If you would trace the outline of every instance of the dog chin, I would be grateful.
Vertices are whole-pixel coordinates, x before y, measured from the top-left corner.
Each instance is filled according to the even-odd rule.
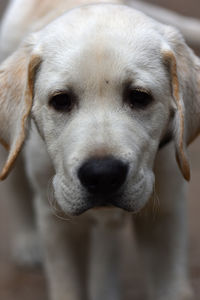
[[[76,188],[72,189],[68,189],[68,186],[59,178],[55,176],[53,183],[54,187],[54,195],[56,199],[58,204],[64,213],[71,216],[77,216],[82,214],[92,209],[98,210],[101,209],[107,210],[111,208],[118,208],[128,212],[135,213],[139,212],[145,205],[148,201],[152,194],[154,178],[154,176],[148,176],[148,178],[143,177],[137,185],[130,185],[125,187],[125,189],[117,193],[117,194],[105,197],[106,196],[93,196],[88,193],[85,193]]]
[[[67,203],[66,199],[62,199],[62,201],[57,200],[60,206],[60,207],[63,211],[65,213],[69,216],[78,216],[90,211],[108,211],[112,209],[119,209],[125,212],[129,212],[135,214],[139,212],[145,205],[147,202],[149,198],[146,199],[145,200],[143,196],[141,199],[129,199],[123,200],[123,198],[118,199],[116,198],[101,202],[96,201],[96,198],[92,199],[92,197],[90,197],[82,199],[81,204],[77,205],[76,201],[73,206],[71,203]]]

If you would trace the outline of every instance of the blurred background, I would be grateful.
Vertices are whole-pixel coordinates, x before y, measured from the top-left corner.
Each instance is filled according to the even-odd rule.
[[[10,241],[14,234],[13,211],[6,211],[6,200],[3,196],[3,189],[0,183],[0,267],[0,299],[5,300],[36,300],[46,300],[47,298],[43,273],[42,269],[23,269],[15,266],[11,260],[10,255]],[[189,187],[189,195],[188,199],[189,213],[189,259],[190,277],[195,293],[194,299],[200,299],[200,237],[199,233],[200,229],[200,159],[199,155],[200,149],[200,141],[198,138],[190,147],[192,171],[192,178]],[[200,4],[199,0],[192,0],[188,1],[178,0],[149,0],[149,2],[155,3],[186,15],[200,18]],[[142,298],[139,285],[133,283],[127,288],[129,289],[130,299],[142,300]],[[1,17],[8,0],[0,0],[0,15]],[[131,271],[137,273],[136,266]]]

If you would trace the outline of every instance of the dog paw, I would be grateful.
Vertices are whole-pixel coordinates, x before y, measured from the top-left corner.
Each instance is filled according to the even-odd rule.
[[[18,266],[23,267],[36,267],[41,265],[42,263],[42,255],[41,246],[39,241],[38,234],[35,232],[25,232],[27,233],[22,233],[15,239],[12,251],[12,256],[14,261]]]
[[[192,289],[188,290],[182,293],[180,300],[194,300],[194,294],[192,290],[190,290]]]
[[[184,300],[194,300],[194,294],[192,288],[189,283],[186,282],[182,288],[180,293],[180,297],[177,299]]]

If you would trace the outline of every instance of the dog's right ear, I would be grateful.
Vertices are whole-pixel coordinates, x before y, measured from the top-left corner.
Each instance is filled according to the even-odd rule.
[[[26,44],[22,46],[12,55],[0,65],[0,141],[4,147],[8,150],[8,156],[0,175],[0,181],[6,178],[18,155],[22,147],[26,135],[28,124],[29,114],[31,110],[33,97],[33,90],[35,73],[41,61],[40,56],[32,53],[32,47]]]

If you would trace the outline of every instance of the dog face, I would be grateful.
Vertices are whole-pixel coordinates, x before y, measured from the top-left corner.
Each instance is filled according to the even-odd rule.
[[[155,156],[169,119],[170,103],[170,85],[168,76],[160,56],[160,37],[157,32],[150,28],[141,34],[143,20],[137,15],[137,21],[135,26],[130,26],[130,20],[126,20],[127,12],[122,12],[122,20],[116,25],[114,20],[116,11],[114,7],[112,14],[107,14],[106,8],[90,7],[82,14],[81,10],[73,11],[59,20],[60,24],[53,24],[41,33],[42,48],[46,42],[45,53],[35,84],[35,96],[32,112],[40,133],[45,141],[56,171],[55,177],[53,182],[56,198],[63,209],[69,213],[78,213],[91,207],[99,205],[115,205],[131,211],[137,211],[146,203],[152,192],[154,181],[153,166]],[[70,24],[77,24],[77,17],[80,23],[78,28]],[[48,51],[54,45],[60,46]],[[165,89],[169,92],[164,93]]]
[[[32,109],[32,116],[40,134],[45,143],[55,169],[55,176],[53,182],[56,199],[64,211],[73,215],[79,214],[92,207],[113,205],[135,213],[142,208],[151,196],[154,184],[154,161],[160,144],[170,132],[171,136],[175,122],[178,128],[174,137],[177,141],[177,153],[179,164],[183,174],[187,177],[187,161],[185,156],[184,141],[186,134],[184,130],[183,102],[179,95],[179,90],[176,60],[165,37],[168,28],[157,23],[138,12],[123,6],[113,5],[91,5],[72,10],[55,21],[35,35],[34,49],[29,56],[28,77],[28,86],[25,90],[27,94],[34,91],[34,97]],[[24,120],[27,114],[23,114]]]

